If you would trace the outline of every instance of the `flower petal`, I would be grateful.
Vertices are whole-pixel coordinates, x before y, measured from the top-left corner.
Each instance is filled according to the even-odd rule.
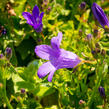
[[[32,15],[28,12],[23,12],[22,14],[25,19],[26,19],[28,24],[33,26],[34,24]]]
[[[42,22],[42,19],[44,15],[44,13],[43,11],[40,15],[40,22]]]
[[[79,64],[81,61],[77,55],[69,51],[65,51],[64,49],[61,49],[61,54],[59,58],[58,59],[57,69],[64,68],[72,68]]]
[[[48,76],[48,81],[51,82],[52,82],[52,80],[54,73],[56,70],[54,70],[56,69],[52,70]]]
[[[49,60],[49,58],[52,53],[52,48],[48,45],[38,45],[40,46],[36,46],[35,50],[36,56],[37,54],[40,58],[44,59]]]
[[[95,17],[104,28],[105,25],[109,26],[109,22],[107,17],[101,7],[95,3],[93,3],[92,7],[92,11]]]
[[[40,14],[38,6],[36,4],[33,9],[32,13],[35,19],[38,17],[39,17],[39,12]]]
[[[55,67],[49,62],[45,62],[47,63],[41,64],[43,65],[39,67],[37,75],[40,77],[38,78],[42,78],[45,77],[49,72],[51,76],[52,76],[50,72],[55,71]],[[51,80],[50,78],[49,80]]]
[[[34,30],[35,28],[36,32],[41,32],[43,27],[43,26],[42,22],[41,24],[34,25]]]
[[[62,34],[63,33],[59,32],[57,37],[53,37],[51,40],[51,45],[53,49],[59,49],[60,44],[62,39]]]

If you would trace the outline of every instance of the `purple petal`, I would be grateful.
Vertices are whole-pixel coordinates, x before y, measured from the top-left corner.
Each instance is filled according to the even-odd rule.
[[[50,76],[51,77],[52,76],[50,72],[55,71],[55,67],[49,62],[45,62],[47,63],[41,64],[43,65],[39,67],[37,75],[40,77],[38,78],[43,78],[44,77],[49,73],[50,73],[49,76],[50,74],[49,80],[51,80]]]
[[[35,19],[38,17],[39,17],[39,12],[40,14],[38,6],[36,4],[33,9],[32,13]]]
[[[64,49],[61,49],[61,54],[59,58],[58,59],[57,69],[64,68],[72,68],[79,64],[81,61],[77,55],[69,51],[65,51]]]
[[[25,19],[26,19],[28,24],[33,26],[34,24],[32,15],[28,12],[23,12],[22,14]]]
[[[51,45],[53,49],[59,49],[62,38],[62,34],[63,33],[59,32],[57,37],[53,37],[51,40]]]
[[[56,70],[54,70],[56,69],[52,70],[48,76],[48,81],[51,82],[52,82],[52,80],[54,73]]]
[[[35,50],[36,56],[37,54],[40,58],[44,59],[49,60],[49,58],[52,52],[52,48],[48,45],[38,45],[40,46],[36,46]]]
[[[95,17],[104,28],[105,25],[109,26],[109,22],[107,17],[101,7],[95,3],[93,3],[92,7],[92,11]]]
[[[40,22],[42,22],[42,19],[44,15],[44,13],[43,11],[40,15]]]
[[[43,28],[43,24],[41,23],[42,24],[37,24],[32,27],[37,31],[35,32],[41,32]]]

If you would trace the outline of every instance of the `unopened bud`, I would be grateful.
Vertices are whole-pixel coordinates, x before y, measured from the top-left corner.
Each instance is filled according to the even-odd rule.
[[[94,56],[96,54],[95,50],[92,50],[91,52]]]
[[[98,30],[96,29],[94,29],[94,36],[96,37],[98,34]]]
[[[47,6],[48,4],[48,0],[44,0],[43,2],[44,6]]]
[[[44,2],[44,6],[46,7],[48,3],[46,2]]]
[[[21,93],[24,94],[25,93],[25,89],[23,88],[21,88]]]
[[[98,48],[100,48],[100,47],[99,43],[97,43],[94,45]]]
[[[8,47],[7,47],[5,51],[6,58],[9,59],[12,57],[12,49]]]
[[[101,54],[101,55],[105,56],[106,52],[104,49],[102,49]]]
[[[100,53],[100,49],[99,48],[95,48],[96,53]]]
[[[88,34],[87,37],[88,40],[91,40],[92,38],[92,34]]]
[[[82,2],[79,7],[80,7],[81,10],[85,9],[86,5],[86,3],[84,2]]]
[[[7,32],[6,29],[3,29],[2,34],[5,35],[6,35]]]
[[[50,12],[51,11],[51,7],[50,6],[47,8],[47,12]]]
[[[79,101],[79,105],[81,105],[85,103],[85,101],[81,100]]]
[[[3,54],[0,54],[0,59],[1,59],[5,56]]]
[[[101,85],[98,89],[101,97],[104,98],[106,98],[105,91],[105,90]]]
[[[82,33],[82,29],[79,29],[79,34],[81,37]]]

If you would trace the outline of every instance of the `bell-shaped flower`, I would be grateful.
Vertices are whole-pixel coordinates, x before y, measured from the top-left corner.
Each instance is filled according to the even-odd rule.
[[[43,78],[44,77],[48,74],[49,74],[48,77],[48,81],[51,82],[55,71],[62,68],[72,68],[79,64],[81,61],[77,55],[69,51],[67,51],[63,49],[60,48],[60,44],[62,39],[62,33],[60,32],[57,37],[53,37],[51,40],[51,46],[47,45],[40,45],[36,46],[35,50],[36,56],[37,54],[40,58],[45,59],[50,61],[44,63],[43,65],[39,67],[38,72],[38,74],[39,78]]]
[[[37,32],[41,32],[43,27],[42,20],[44,13],[43,11],[41,14],[37,5],[35,5],[33,9],[32,14],[28,12],[23,12],[22,14],[25,19],[26,19],[28,24],[32,26],[33,26],[33,27],[36,31]]]
[[[93,3],[92,7],[92,11],[95,17],[102,26],[103,28],[108,27],[109,27],[109,23],[108,19],[103,10],[100,6],[95,3]]]

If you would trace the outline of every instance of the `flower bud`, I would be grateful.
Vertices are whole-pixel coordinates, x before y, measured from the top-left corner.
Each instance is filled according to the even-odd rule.
[[[103,56],[105,56],[106,52],[104,49],[102,49],[101,54]]]
[[[94,29],[94,36],[97,36],[98,34],[98,30],[96,29]]]
[[[100,47],[99,43],[97,43],[94,45],[98,48],[100,48]]]
[[[45,7],[48,5],[48,0],[44,0],[43,3]]]
[[[105,91],[105,90],[101,85],[98,89],[101,97],[104,98],[106,98]]]
[[[85,9],[86,5],[86,3],[84,2],[82,2],[79,7],[80,7],[81,10]]]
[[[49,4],[47,2],[44,2],[44,7],[45,7]]]
[[[51,7],[50,6],[47,8],[47,12],[50,12],[51,11]]]
[[[0,54],[0,59],[4,57],[4,55],[2,54]]]
[[[107,17],[101,7],[95,3],[93,3],[92,7],[92,11],[94,16],[102,26],[104,29],[106,25],[107,26],[109,27],[109,22]]]
[[[85,103],[85,101],[81,100],[79,101],[79,105],[81,105]]]
[[[79,29],[79,35],[82,36],[82,29]]]
[[[97,51],[93,50],[90,52],[94,55],[97,53],[95,52]]]
[[[7,47],[5,51],[6,58],[9,59],[12,57],[12,49],[8,47]]]
[[[24,94],[25,93],[25,89],[23,88],[21,88],[21,93]]]
[[[96,53],[100,53],[100,48],[95,48]]]
[[[6,29],[3,29],[2,34],[5,35],[6,35],[7,32]]]
[[[88,40],[91,40],[92,38],[92,34],[88,34],[87,37]]]

